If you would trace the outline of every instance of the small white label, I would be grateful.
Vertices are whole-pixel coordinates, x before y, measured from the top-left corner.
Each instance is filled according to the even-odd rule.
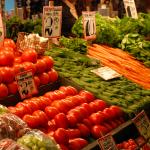
[[[62,8],[61,6],[55,7],[48,6],[44,6],[43,9],[43,22],[42,26],[43,30],[42,34],[43,32],[43,37],[52,38],[57,38],[61,36],[61,32],[62,20]]]
[[[91,70],[91,72],[92,72],[99,76],[105,80],[109,80],[115,78],[121,77],[121,75],[114,70],[106,66],[105,67],[101,67],[97,69]]]
[[[150,137],[150,122],[145,112],[143,111],[139,113],[133,120],[133,121],[140,133],[145,139],[149,139]]]
[[[137,9],[136,8],[135,1],[133,0],[124,0],[124,4],[127,16],[130,17],[137,19],[138,19]]]
[[[32,96],[33,94],[37,94],[37,92],[38,92],[36,87],[35,84],[34,80],[33,79],[32,72],[30,71],[25,71],[27,72],[22,72],[17,75],[16,78],[16,79],[18,86],[19,93],[22,99],[28,98]]]
[[[96,23],[95,16],[95,12],[92,12],[88,11],[86,12],[82,12],[83,20],[83,26],[84,34],[84,38],[88,40],[91,40],[96,38]]]
[[[107,135],[103,137],[98,140],[98,143],[101,149],[102,150],[117,150],[117,148],[113,138],[111,135]]]

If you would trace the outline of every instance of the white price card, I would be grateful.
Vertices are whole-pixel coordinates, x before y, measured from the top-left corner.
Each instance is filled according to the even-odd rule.
[[[91,72],[92,72],[99,76],[105,80],[109,80],[115,78],[121,77],[121,75],[114,70],[106,66],[104,67],[99,67],[101,68],[91,70]]]
[[[130,17],[137,19],[138,19],[137,9],[136,8],[135,1],[133,0],[123,0],[124,2],[124,4],[127,16]]]
[[[86,40],[91,40],[96,38],[96,25],[95,12],[91,11],[92,12],[88,11],[84,11],[86,12],[82,12],[83,19],[83,23],[84,37]]]
[[[117,150],[117,148],[114,140],[112,136],[113,135],[108,135],[104,136],[102,138],[98,139],[98,143],[101,149],[104,150]]]
[[[37,94],[38,92],[37,88],[33,79],[33,76],[31,71],[24,71],[26,72],[22,72],[18,74],[17,74],[15,78],[17,82],[19,93],[22,99],[28,98],[32,96],[33,94]]]
[[[62,6],[52,7],[54,6],[44,6],[43,9],[43,16],[42,27],[42,31],[43,37],[52,38],[59,38],[61,35],[62,18]]]
[[[0,41],[1,45],[4,39],[4,27],[3,23],[2,14],[0,12]]]
[[[149,139],[150,137],[150,122],[145,112],[143,111],[142,111],[133,119],[132,120],[133,122],[136,126],[141,135],[146,139]]]

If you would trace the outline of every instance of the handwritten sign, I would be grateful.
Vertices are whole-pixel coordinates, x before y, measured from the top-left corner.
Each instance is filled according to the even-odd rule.
[[[142,136],[146,139],[150,138],[150,123],[148,118],[145,112],[143,111],[139,113],[133,120],[133,122],[136,126]]]
[[[91,72],[92,72],[99,76],[105,80],[109,80],[114,78],[121,77],[121,75],[114,70],[106,66],[104,67],[99,67],[101,68],[91,70]]]
[[[0,12],[0,43],[2,43],[4,39],[4,27],[2,18],[2,14]]]
[[[86,12],[82,12],[83,19],[83,23],[84,37],[86,40],[91,40],[96,38],[96,23],[95,16],[95,12],[92,12],[88,11]]]
[[[22,99],[28,98],[32,96],[33,94],[37,94],[37,92],[38,92],[34,82],[32,72],[30,71],[27,71],[19,73],[16,77],[16,79],[18,86],[19,93]]]
[[[44,6],[43,9],[43,15],[42,28],[43,32],[42,30],[43,37],[52,38],[57,38],[61,36],[61,32],[62,20],[62,7],[60,6],[56,7],[50,6]]]
[[[130,17],[137,19],[138,19],[137,9],[136,8],[135,1],[133,0],[123,0],[124,2],[124,4],[127,16]]]
[[[113,138],[111,135],[108,135],[104,136],[98,140],[98,143],[101,149],[104,150],[117,150],[117,148]]]

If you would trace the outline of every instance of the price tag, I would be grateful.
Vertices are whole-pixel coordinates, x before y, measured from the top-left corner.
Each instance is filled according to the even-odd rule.
[[[43,37],[52,38],[57,38],[61,36],[61,32],[62,20],[62,6],[55,7],[51,6],[44,6],[43,9],[43,16],[42,27],[42,31]]]
[[[96,23],[95,16],[95,12],[92,12],[88,11],[86,12],[82,12],[83,19],[83,23],[84,37],[86,40],[91,40],[96,38]]]
[[[150,138],[150,123],[148,118],[145,112],[143,111],[139,113],[133,120],[133,122],[136,126],[142,136],[146,139]]]
[[[0,44],[1,42],[0,46],[1,45],[4,39],[4,27],[2,18],[2,14],[0,12]]]
[[[138,19],[137,9],[136,8],[135,1],[133,0],[123,0],[124,2],[124,4],[127,16],[130,17],[137,19]]]
[[[114,78],[121,77],[121,75],[114,70],[106,66],[105,67],[101,67],[97,69],[91,70],[91,72],[92,72],[99,76],[105,80],[109,80]]]
[[[37,88],[35,85],[33,78],[32,72],[30,71],[25,71],[27,72],[22,72],[17,75],[16,78],[16,79],[18,86],[19,93],[22,99],[28,98],[32,96],[33,94],[37,94],[38,93]]]
[[[117,148],[114,140],[112,136],[111,135],[107,135],[103,137],[98,140],[98,143],[101,149],[104,150],[117,150]]]

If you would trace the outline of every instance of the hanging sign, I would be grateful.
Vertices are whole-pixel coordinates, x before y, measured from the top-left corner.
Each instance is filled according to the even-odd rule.
[[[0,44],[1,42],[0,46],[1,45],[4,39],[4,27],[2,18],[2,14],[0,12]]]
[[[136,8],[135,1],[133,0],[123,0],[124,2],[124,4],[127,16],[130,17],[137,19],[138,19],[137,9]]]
[[[122,76],[114,70],[106,66],[104,67],[99,67],[101,68],[91,70],[91,72],[92,72],[99,76],[105,80],[108,80],[120,77]]]
[[[31,71],[27,71],[19,73],[16,77],[16,79],[18,86],[19,93],[22,99],[28,98],[32,96],[33,95],[38,93],[37,88],[35,85],[35,83],[33,79],[33,76]]]
[[[86,40],[91,40],[96,38],[96,25],[95,12],[85,11],[86,12],[82,12],[83,19],[83,23],[84,37]]]
[[[117,150],[117,148],[114,140],[112,136],[113,135],[108,135],[104,136],[102,138],[98,139],[98,143],[101,149],[104,150]]]
[[[149,139],[150,137],[150,122],[145,112],[143,111],[139,113],[133,120],[133,122],[136,126],[140,133],[145,139]]]
[[[62,20],[62,6],[55,7],[49,6],[44,6],[43,9],[43,19],[42,26],[43,30],[42,28],[43,32],[42,30],[43,37],[52,38],[57,38],[61,36],[61,32]]]

